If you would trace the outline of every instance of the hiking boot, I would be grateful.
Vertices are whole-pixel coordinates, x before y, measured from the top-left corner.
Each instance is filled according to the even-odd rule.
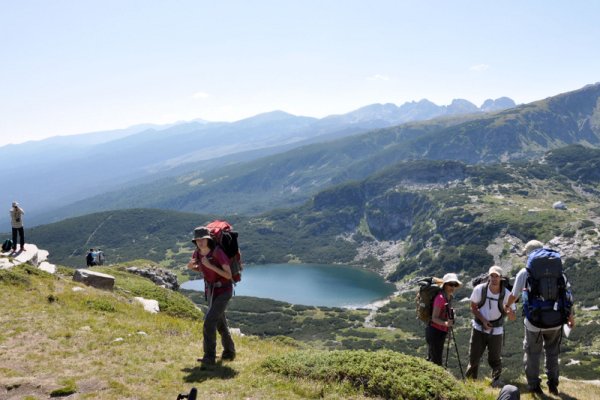
[[[215,365],[216,363],[215,359],[211,358],[204,356],[206,357],[203,357],[196,360],[203,365],[209,366],[207,365]]]
[[[554,395],[558,395],[559,394],[558,390],[557,385],[553,384],[548,384],[549,392]]]
[[[221,359],[225,361],[232,361],[235,359],[236,355],[236,353],[234,352],[223,352],[221,356]]]
[[[540,385],[538,384],[535,386],[530,386],[529,388],[529,392],[535,394],[543,394],[543,391]]]
[[[491,383],[491,387],[496,388],[501,388],[506,384],[499,378],[495,378],[497,379],[493,379]]]

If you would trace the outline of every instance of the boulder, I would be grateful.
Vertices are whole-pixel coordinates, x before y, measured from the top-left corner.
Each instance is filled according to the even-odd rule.
[[[134,297],[135,300],[143,305],[144,310],[145,310],[151,313],[157,313],[160,311],[159,304],[157,300],[150,299],[146,299],[142,297]]]
[[[77,282],[81,282],[89,286],[101,289],[108,290],[112,290],[114,287],[115,279],[113,276],[85,269],[77,269],[72,279]]]
[[[553,208],[559,210],[566,210],[567,208],[565,204],[561,201],[556,201],[558,202],[553,203]]]

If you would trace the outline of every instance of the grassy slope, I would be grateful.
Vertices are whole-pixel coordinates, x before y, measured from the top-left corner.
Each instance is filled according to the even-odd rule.
[[[83,286],[70,280],[70,270],[60,268],[58,276],[52,276],[31,267],[27,266],[0,272],[0,299],[3,309],[0,319],[0,399],[46,399],[54,391],[61,389],[66,393],[75,392],[70,398],[91,399],[172,399],[194,387],[198,388],[200,398],[298,399],[303,398],[358,399],[371,395],[384,395],[386,388],[397,389],[396,381],[412,382],[412,386],[424,385],[423,392],[442,385],[455,399],[459,392],[468,398],[491,399],[494,392],[484,387],[483,383],[462,385],[444,372],[421,361],[391,352],[378,354],[376,359],[384,358],[390,362],[372,365],[372,358],[364,353],[343,352],[335,353],[318,353],[311,349],[296,354],[296,344],[285,340],[263,340],[253,337],[236,337],[239,355],[235,362],[222,364],[208,370],[201,370],[196,360],[201,346],[201,325],[198,314],[184,297],[172,293],[160,295],[149,281],[124,274],[119,269],[105,270],[117,275],[117,288],[110,293]],[[568,382],[561,386],[571,398],[590,399],[600,397],[600,388],[578,382]],[[130,300],[134,295],[156,294],[162,307],[171,304],[170,311],[152,315]],[[400,376],[405,370],[399,360],[417,367],[419,378]],[[367,383],[359,391],[349,382]],[[351,381],[338,383],[340,376],[352,377]],[[437,386],[427,380],[432,376],[441,381]],[[355,361],[339,364],[340,359]],[[269,365],[271,373],[262,365]],[[84,290],[73,291],[77,287]]]

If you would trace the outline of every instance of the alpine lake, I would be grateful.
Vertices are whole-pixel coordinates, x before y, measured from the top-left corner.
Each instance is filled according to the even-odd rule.
[[[251,265],[245,266],[242,275],[242,281],[235,286],[235,294],[239,295],[274,299],[294,304],[313,306],[360,308],[386,298],[393,294],[396,286],[387,282],[379,275],[373,272],[354,267],[335,265],[305,264],[267,264],[265,265]],[[188,281],[180,285],[182,289],[204,291],[204,283],[202,279]]]

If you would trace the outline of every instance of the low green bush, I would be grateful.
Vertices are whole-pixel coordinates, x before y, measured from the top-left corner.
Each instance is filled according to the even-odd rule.
[[[387,350],[374,352],[338,350],[326,352],[302,351],[291,352],[283,355],[269,357],[262,365],[266,370],[293,378],[305,378],[329,382],[347,382],[360,389],[370,396],[392,399],[430,400],[435,399],[475,399],[475,395],[468,392],[464,385],[456,380],[452,375],[441,367],[421,359]]]

